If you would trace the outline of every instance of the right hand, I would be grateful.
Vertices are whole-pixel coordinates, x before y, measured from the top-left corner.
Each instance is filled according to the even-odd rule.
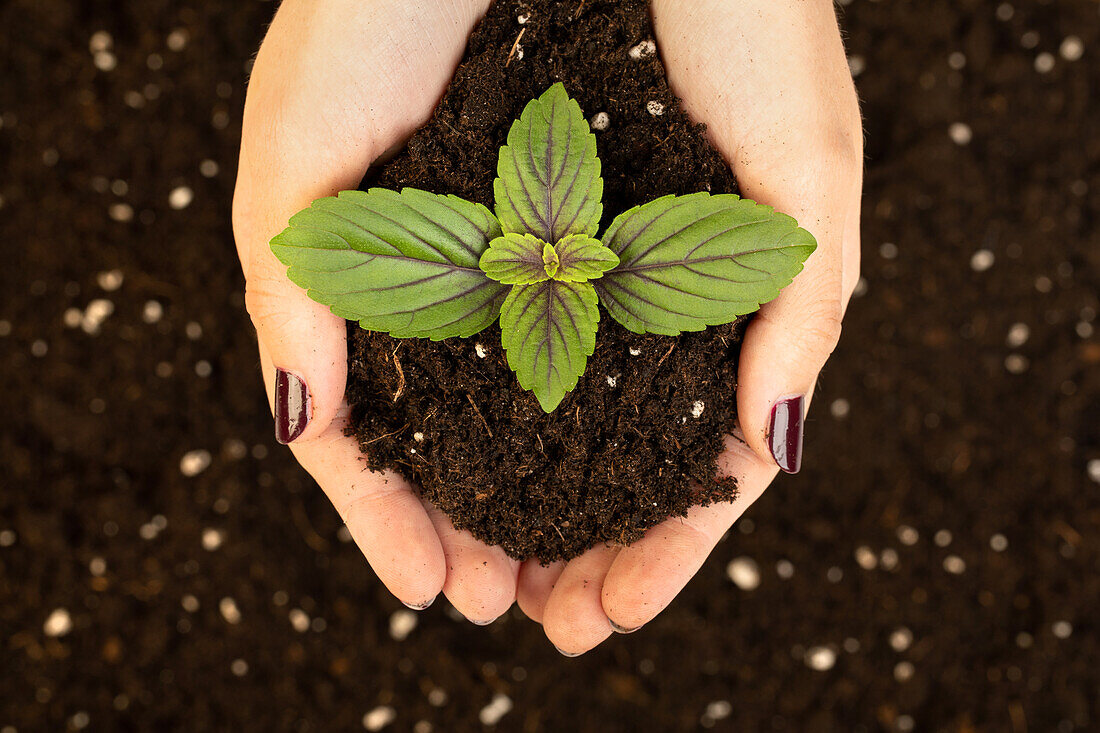
[[[283,0],[258,54],[248,87],[233,211],[234,234],[246,281],[246,304],[257,331],[261,364],[276,421],[277,435],[327,494],[379,578],[396,597],[410,607],[425,608],[442,590],[457,610],[475,623],[488,623],[506,611],[515,600],[518,563],[454,527],[441,512],[421,500],[409,484],[393,472],[382,474],[365,470],[357,440],[344,435],[349,411],[344,398],[347,367],[346,324],[292,283],[267,244],[292,215],[315,200],[358,185],[369,165],[384,153],[399,146],[430,117],[462,55],[469,33],[488,7],[490,0],[382,0],[366,3],[355,0]]]

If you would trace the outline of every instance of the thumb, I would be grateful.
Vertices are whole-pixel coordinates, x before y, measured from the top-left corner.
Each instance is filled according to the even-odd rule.
[[[831,254],[840,250],[840,234],[844,229],[845,209],[836,209],[833,218],[787,206],[773,197],[748,194],[754,198],[774,201],[775,208],[791,212],[818,239],[819,248],[809,259],[803,272],[774,300],[762,307],[746,330],[739,363],[737,399],[739,422],[747,444],[766,461],[774,461],[784,472],[795,473],[800,470],[805,414],[818,374],[840,339],[842,313],[842,275],[839,258]]]
[[[694,119],[706,123],[709,136],[730,162],[744,195],[792,216],[818,240],[818,248],[806,262],[803,272],[773,301],[764,305],[747,328],[741,351],[737,390],[738,418],[747,444],[762,458],[793,474],[800,466],[804,414],[816,377],[838,340],[844,307],[858,273],[858,227],[862,173],[862,134],[857,100],[832,3],[777,0],[763,4],[703,0],[691,3],[654,0],[654,22],[666,60],[670,83]]]
[[[275,425],[275,437],[281,443],[306,442],[322,434],[334,419],[343,401],[347,374],[347,334],[345,321],[331,313],[328,308],[312,300],[286,277],[285,270],[267,247],[255,246],[249,252],[246,273],[245,305],[255,327],[265,374],[274,374],[273,383],[268,385]]]
[[[265,374],[275,374],[269,389],[276,421],[276,437],[280,442],[301,444],[322,435],[342,406],[347,370],[346,324],[326,307],[315,302],[287,278],[286,269],[272,253],[267,241],[285,227],[289,217],[315,199],[355,186],[378,154],[398,144],[428,118],[457,61],[470,28],[484,10],[481,2],[440,0],[427,3],[339,3],[341,7],[307,2],[282,3],[254,64],[243,116],[240,161],[233,208],[234,233],[246,281],[246,306],[258,333]],[[428,35],[419,31],[430,21],[440,26]]]

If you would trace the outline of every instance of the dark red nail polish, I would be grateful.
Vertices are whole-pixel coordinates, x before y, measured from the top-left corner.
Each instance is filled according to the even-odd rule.
[[[780,469],[789,474],[797,473],[800,469],[802,458],[804,423],[804,397],[799,395],[780,400],[772,407],[768,437],[770,450]]]
[[[308,388],[304,381],[290,372],[277,368],[275,383],[275,413],[276,439],[283,444],[287,444],[299,437],[308,425],[311,415],[311,402]]]

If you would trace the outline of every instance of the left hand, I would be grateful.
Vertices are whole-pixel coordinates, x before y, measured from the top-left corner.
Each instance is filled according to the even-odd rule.
[[[505,612],[514,602],[518,563],[497,547],[489,547],[464,531],[457,531],[442,512],[420,499],[407,481],[393,472],[379,473],[364,470],[359,442],[345,434],[350,410],[344,398],[347,372],[347,323],[293,284],[267,244],[293,214],[315,199],[357,186],[369,164],[401,144],[430,116],[462,56],[471,29],[484,14],[490,0],[377,0],[367,3],[356,0],[282,0],[252,69],[244,112],[241,150],[233,209],[234,233],[246,281],[245,303],[256,329],[262,367],[276,421],[276,436],[325,491],[379,578],[398,599],[414,609],[427,608],[442,590],[459,612],[475,623],[486,624]]]
[[[673,518],[649,530],[643,539],[628,547],[599,546],[568,562],[543,567],[535,560],[522,564],[518,581],[518,602],[526,614],[543,625],[548,638],[562,653],[573,657],[594,647],[615,631],[625,633],[640,628],[666,607],[691,578],[732,523],[763,493],[781,467],[792,474],[800,468],[803,418],[819,372],[838,341],[842,316],[859,277],[859,227],[862,181],[862,131],[858,103],[831,0],[654,0],[651,13],[670,84],[693,120],[706,123],[710,139],[729,161],[745,196],[791,215],[817,238],[819,246],[795,281],[775,300],[762,307],[747,329],[741,352],[737,401],[741,437],[727,437],[718,471],[737,477],[741,496],[734,502],[692,508],[686,518]]]

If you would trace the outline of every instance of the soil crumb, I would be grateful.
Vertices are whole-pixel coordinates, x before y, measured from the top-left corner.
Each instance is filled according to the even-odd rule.
[[[567,560],[600,543],[629,543],[669,516],[683,516],[692,505],[735,499],[736,485],[732,478],[716,479],[716,459],[735,420],[736,367],[744,321],[678,337],[641,336],[628,332],[602,312],[595,352],[576,388],[550,416],[543,413],[533,395],[521,389],[506,363],[496,325],[469,340],[399,340],[350,325],[351,345],[348,398],[352,408],[352,427],[373,469],[393,468],[410,480],[460,528],[520,559]],[[431,121],[411,138],[406,149],[367,176],[363,186],[415,187],[439,193],[453,193],[491,207],[498,150],[526,103],[560,80],[593,122],[605,184],[603,229],[621,211],[666,194],[736,192],[736,183],[721,156],[706,140],[704,127],[692,124],[669,89],[644,0],[569,2],[496,2],[473,33],[463,59]]]

